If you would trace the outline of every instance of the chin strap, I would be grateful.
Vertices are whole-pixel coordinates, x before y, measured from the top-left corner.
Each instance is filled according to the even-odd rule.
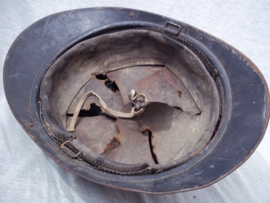
[[[140,113],[144,112],[146,106],[143,107],[136,105],[132,108],[130,113],[127,113],[116,111],[107,107],[106,103],[101,99],[99,95],[94,92],[90,91],[86,93],[83,96],[79,101],[76,107],[70,124],[68,128],[67,129],[68,132],[74,131],[74,130],[78,116],[83,105],[85,101],[88,97],[92,95],[97,97],[104,111],[104,113],[109,115],[110,116],[118,118],[132,118],[137,115],[142,114]],[[130,98],[132,103],[135,104],[135,103],[138,104],[138,102],[143,103],[145,103],[147,100],[144,94],[137,94],[135,90],[131,90],[131,96]]]

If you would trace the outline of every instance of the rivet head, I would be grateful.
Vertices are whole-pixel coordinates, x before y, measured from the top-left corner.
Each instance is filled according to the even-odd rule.
[[[135,13],[134,15],[134,12],[130,12],[129,16],[132,17],[134,17]]]

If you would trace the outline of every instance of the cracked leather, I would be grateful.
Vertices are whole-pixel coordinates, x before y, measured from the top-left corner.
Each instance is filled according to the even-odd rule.
[[[117,118],[117,121],[103,114],[86,117],[79,117],[75,127],[75,132],[71,135],[77,138],[72,140],[73,144],[82,151],[82,157],[93,164],[103,167],[107,167],[116,171],[133,171],[148,167],[158,170],[165,170],[183,163],[200,152],[209,142],[213,134],[219,113],[219,96],[214,82],[199,59],[190,51],[179,44],[171,42],[169,38],[162,34],[143,30],[130,30],[117,33],[106,34],[77,44],[55,62],[47,72],[43,81],[40,94],[44,101],[43,111],[51,111],[45,115],[45,123],[55,137],[62,137],[51,122],[52,118],[64,129],[69,125],[70,119],[79,100],[86,92],[91,91],[95,92],[104,100],[108,107],[117,111],[128,112],[132,106],[129,98],[131,89],[143,94],[147,97],[146,109],[141,115],[128,119]],[[114,92],[105,85],[105,80],[96,79],[97,74],[107,75],[108,79],[115,82],[119,90]],[[97,97],[91,96],[84,102],[82,109],[88,111],[93,103],[100,107]],[[64,76],[52,77],[55,73],[59,73],[64,66],[65,68]],[[132,60],[133,55],[142,60],[136,61]],[[49,82],[57,86],[54,91]],[[141,53],[137,52],[136,46],[140,47]],[[158,163],[154,163],[154,155]],[[69,70],[71,74],[67,74]]]

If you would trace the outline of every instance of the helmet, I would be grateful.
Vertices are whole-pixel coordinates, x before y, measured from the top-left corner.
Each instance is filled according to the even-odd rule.
[[[6,96],[13,113],[28,134],[49,156],[66,169],[91,181],[126,190],[158,194],[186,191],[201,188],[220,180],[241,165],[253,152],[263,137],[269,118],[269,97],[267,84],[256,66],[239,51],[222,41],[189,25],[161,16],[136,10],[112,8],[91,8],[65,12],[46,17],[26,29],[14,42],[8,53],[4,69],[4,81]]]

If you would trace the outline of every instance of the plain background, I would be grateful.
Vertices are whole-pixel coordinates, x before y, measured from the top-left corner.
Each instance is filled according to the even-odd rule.
[[[17,122],[8,106],[3,90],[2,71],[6,55],[15,38],[27,27],[36,21],[50,14],[67,10],[90,7],[103,7],[108,6],[138,9],[160,14],[187,23],[205,31],[227,42],[242,52],[256,64],[270,85],[270,1],[265,0],[225,1],[215,1],[205,0],[201,1],[189,0],[146,0],[142,1],[134,0],[80,0],[57,1],[45,0],[41,1],[1,0],[0,5],[0,121],[0,202],[41,202],[121,202],[244,202],[270,202],[270,134],[269,127],[263,140],[253,155],[239,168],[231,174],[217,183],[204,189],[182,193],[166,195],[149,195],[123,191],[99,185],[85,180],[64,170],[48,157],[41,150],[28,136]]]

